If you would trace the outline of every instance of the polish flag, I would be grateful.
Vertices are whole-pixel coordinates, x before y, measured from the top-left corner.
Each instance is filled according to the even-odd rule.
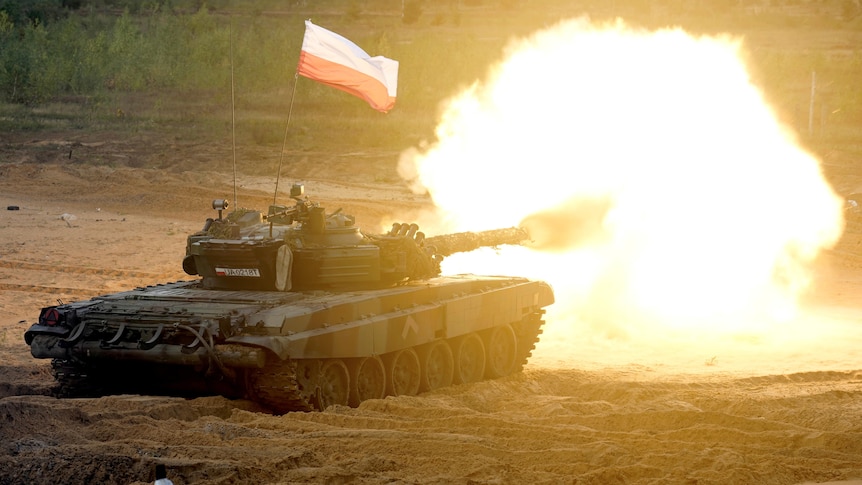
[[[297,71],[300,75],[344,91],[363,99],[375,109],[385,113],[395,105],[398,69],[398,62],[381,56],[371,57],[357,45],[340,35],[315,25],[306,19],[306,27]]]

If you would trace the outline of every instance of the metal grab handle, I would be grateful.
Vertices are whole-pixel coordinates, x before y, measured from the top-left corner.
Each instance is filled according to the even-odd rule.
[[[115,335],[110,339],[106,341],[103,341],[103,344],[112,345],[120,341],[125,331],[126,327],[126,322],[121,322],[121,323]]]
[[[160,338],[163,332],[164,328],[164,324],[159,324],[156,330],[151,338],[146,341],[138,341],[138,348],[146,350],[153,348]]]
[[[84,322],[80,322],[73,330],[70,335],[66,338],[59,341],[59,345],[64,348],[70,347],[76,343],[82,338],[86,325]]]

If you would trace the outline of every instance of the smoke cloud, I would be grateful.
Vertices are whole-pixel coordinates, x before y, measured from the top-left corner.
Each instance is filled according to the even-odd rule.
[[[516,274],[549,281],[558,298],[547,314],[546,341],[654,341],[660,334],[665,349],[728,335],[737,343],[795,318],[798,298],[809,284],[811,262],[842,235],[842,202],[823,177],[818,160],[799,145],[793,133],[781,123],[747,73],[741,40],[725,36],[693,36],[680,29],[646,31],[626,26],[623,22],[596,26],[586,19],[573,19],[512,43],[488,77],[448,101],[432,144],[402,154],[400,172],[419,191],[430,193],[439,212],[422,226],[445,224],[445,231],[479,230],[517,225],[527,228],[535,241],[531,248],[507,248],[452,257],[443,262],[446,272]],[[542,344],[536,354],[563,360],[573,351]]]

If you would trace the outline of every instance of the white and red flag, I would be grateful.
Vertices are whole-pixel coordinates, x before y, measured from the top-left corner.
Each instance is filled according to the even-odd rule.
[[[365,100],[375,109],[385,113],[395,105],[398,69],[398,61],[379,56],[371,57],[357,45],[340,35],[313,24],[310,20],[305,20],[306,27],[297,71],[300,75],[344,91]]]

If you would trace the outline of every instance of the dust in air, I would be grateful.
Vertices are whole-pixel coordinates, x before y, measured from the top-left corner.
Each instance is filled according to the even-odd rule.
[[[678,28],[649,31],[631,28],[621,22],[598,26],[585,19],[573,19],[513,43],[489,76],[447,101],[432,144],[403,153],[399,166],[402,176],[433,197],[438,213],[420,224],[430,233],[526,226],[535,242],[531,248],[511,247],[453,256],[444,261],[445,273],[522,275],[550,282],[558,300],[548,311],[544,335],[531,361],[540,365],[638,365],[675,370],[762,366],[764,361],[796,362],[826,334],[834,340],[838,331],[822,318],[815,326],[796,302],[810,284],[810,265],[822,250],[834,244],[843,230],[842,201],[823,178],[818,160],[795,142],[794,135],[779,121],[746,70],[742,40],[725,36],[693,36]],[[810,356],[804,358],[829,360],[829,355]]]

